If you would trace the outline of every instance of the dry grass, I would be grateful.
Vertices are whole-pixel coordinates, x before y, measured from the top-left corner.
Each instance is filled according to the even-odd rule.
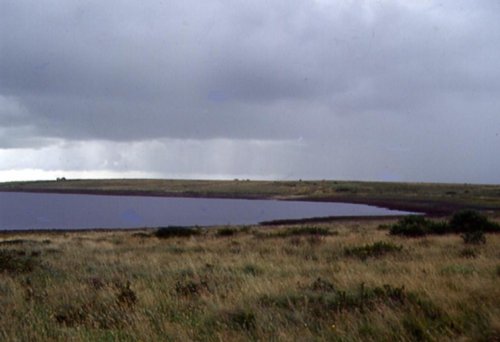
[[[159,239],[150,231],[84,232],[71,233],[7,234],[0,236],[0,248],[12,263],[0,270],[0,340],[54,340],[58,341],[101,340],[173,340],[177,341],[198,340],[230,341],[247,340],[447,340],[494,340],[500,338],[500,235],[488,234],[486,245],[466,246],[458,235],[436,236],[410,239],[390,236],[379,225],[388,221],[340,221],[314,226],[313,234],[287,226],[271,228],[250,227],[230,233],[213,229],[196,236]],[[345,253],[358,247],[369,248],[379,241],[403,248],[359,258]],[[31,267],[15,269],[27,261]]]

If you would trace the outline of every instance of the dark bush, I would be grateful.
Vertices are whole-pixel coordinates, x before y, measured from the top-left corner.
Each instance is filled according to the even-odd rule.
[[[24,251],[16,250],[8,250],[0,249],[0,272],[19,273],[27,273],[33,271],[39,264],[39,260],[36,258],[41,254],[34,253],[28,254]]]
[[[478,232],[477,236],[473,234],[468,234],[463,240],[473,241],[477,238],[478,243],[482,243],[481,232],[500,232],[500,225],[496,223],[489,221],[488,218],[474,210],[464,210],[454,214],[449,223],[443,222],[437,222],[429,220],[422,216],[415,216],[415,215],[404,217],[391,227],[390,234],[395,235],[400,235],[414,237],[423,236],[429,234],[435,234],[439,235],[453,233],[471,233]]]
[[[433,234],[442,235],[447,234],[452,232],[450,225],[446,222],[436,222],[428,220],[427,221],[427,229],[429,234]]]
[[[395,224],[390,228],[390,235],[400,235],[414,237],[423,236],[427,234],[429,229],[429,220],[422,216],[412,215],[405,217],[401,219]]]
[[[227,237],[236,235],[238,232],[238,230],[233,228],[220,228],[222,229],[218,229],[216,235],[219,237]]]
[[[67,304],[60,307],[58,311],[54,315],[55,320],[59,323],[71,327],[77,326],[85,323],[88,315],[84,308],[82,307],[70,304]]]
[[[117,295],[117,299],[118,303],[123,304],[130,306],[134,305],[137,301],[137,297],[135,293],[130,287],[132,285],[128,281],[125,285],[121,284],[117,286],[119,291]]]
[[[485,244],[486,242],[486,238],[483,231],[479,230],[477,231],[468,231],[461,235],[464,242],[464,243],[469,244]]]
[[[489,221],[487,217],[474,210],[466,210],[455,213],[451,219],[449,224],[452,231],[456,233],[463,233],[480,231],[485,232],[500,232],[500,225],[496,223]]]
[[[158,238],[184,237],[188,237],[198,235],[201,233],[198,229],[188,227],[176,226],[167,226],[169,227],[160,228],[155,232],[155,236]]]
[[[255,329],[256,325],[256,316],[252,311],[240,309],[227,313],[228,319],[230,324],[233,328],[240,329],[248,330],[250,331]]]

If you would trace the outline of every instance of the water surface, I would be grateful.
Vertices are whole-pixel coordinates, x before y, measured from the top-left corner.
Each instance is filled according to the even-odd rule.
[[[133,196],[121,196],[66,194],[32,193],[0,192],[0,230],[53,229],[133,228],[166,226],[171,225],[193,226],[236,225],[254,224],[264,221],[334,216],[371,216],[408,214],[408,212],[392,210],[372,206],[357,204],[296,201],[191,198]]]

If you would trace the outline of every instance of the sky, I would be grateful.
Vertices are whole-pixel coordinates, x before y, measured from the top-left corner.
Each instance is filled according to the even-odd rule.
[[[315,179],[474,183],[500,183],[500,2],[496,0],[285,0],[215,0],[205,1],[183,0],[147,1],[118,0],[54,1],[1,0],[0,5],[0,181],[65,178],[102,178]]]

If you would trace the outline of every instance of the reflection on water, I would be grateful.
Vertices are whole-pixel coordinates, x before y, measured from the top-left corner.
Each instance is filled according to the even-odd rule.
[[[112,196],[65,194],[19,193],[0,192],[0,229],[77,229],[100,228],[128,228],[153,227],[173,225],[194,226],[253,224],[265,221],[281,219],[295,219],[330,216],[370,216],[407,214],[407,212],[397,211],[365,205],[342,203],[331,203],[296,201],[255,200],[191,198],[178,198],[135,196]]]

